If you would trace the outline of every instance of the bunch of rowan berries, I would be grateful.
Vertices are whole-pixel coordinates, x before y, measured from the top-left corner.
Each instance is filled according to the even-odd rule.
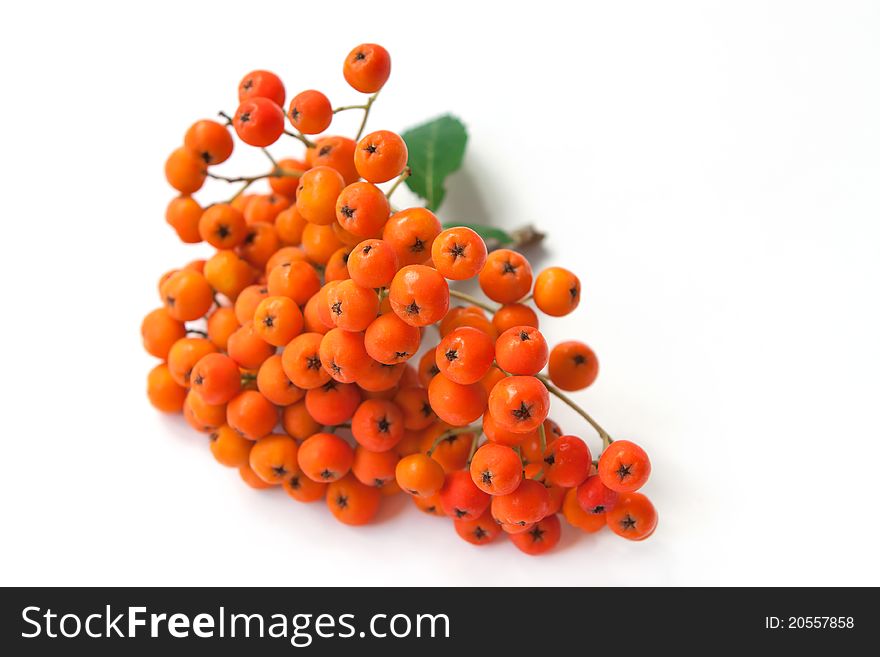
[[[389,197],[409,172],[407,145],[397,133],[383,130],[360,137],[321,136],[341,110],[361,109],[363,131],[371,105],[390,74],[390,57],[383,47],[364,43],[351,51],[344,62],[344,77],[355,90],[370,95],[364,104],[334,109],[324,94],[310,89],[295,96],[284,113],[285,87],[273,72],[253,71],[238,86],[239,109],[224,121],[200,120],[191,126],[164,166],[167,180],[180,194],[167,206],[167,220],[184,243],[209,243],[214,254],[167,273],[158,282],[162,304],[142,321],[145,350],[162,361],[148,375],[148,399],[162,412],[182,412],[189,425],[208,436],[211,453],[221,464],[237,469],[245,483],[260,490],[278,486],[300,503],[324,500],[337,520],[357,526],[374,520],[384,496],[408,494],[421,511],[451,518],[457,533],[469,543],[486,544],[506,534],[522,552],[541,555],[560,540],[560,515],[580,531],[595,532],[606,526],[626,539],[641,540],[653,533],[658,517],[649,499],[637,492],[650,475],[647,453],[630,441],[616,441],[564,393],[591,386],[599,371],[596,355],[586,344],[569,340],[550,349],[540,330],[537,310],[550,317],[564,316],[579,306],[580,280],[566,268],[550,267],[534,276],[528,259],[513,249],[488,250],[483,238],[470,227],[443,228],[433,212],[421,206],[395,210]],[[263,149],[272,165],[267,174],[235,178],[216,175],[211,168],[229,159],[235,146],[230,126],[242,143]],[[596,459],[582,437],[564,433],[549,416],[551,394],[574,408],[601,436],[603,449]],[[203,207],[193,196],[209,177],[241,184],[233,198]],[[306,148],[304,156],[276,160],[265,149],[287,134]],[[474,278],[493,305],[450,288],[449,282]],[[248,193],[258,180],[269,184],[267,194]],[[397,180],[386,192],[377,185]]]

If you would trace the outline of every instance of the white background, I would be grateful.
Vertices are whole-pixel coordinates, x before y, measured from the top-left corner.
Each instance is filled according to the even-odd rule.
[[[338,2],[8,3],[0,23],[3,279],[0,581],[4,584],[252,584],[262,585],[427,584],[880,584],[878,528],[880,284],[880,9],[872,2]],[[528,558],[507,543],[472,549],[448,525],[408,507],[363,530],[338,525],[321,504],[299,505],[282,494],[253,492],[211,458],[204,438],[148,407],[143,382],[152,362],[140,349],[139,322],[158,302],[154,284],[160,274],[208,251],[177,244],[162,215],[172,193],[163,179],[162,162],[193,120],[234,108],[239,77],[257,66],[278,71],[291,93],[317,86],[339,105],[359,100],[341,78],[341,62],[350,48],[364,40],[383,43],[393,55],[393,76],[376,105],[371,126],[400,130],[448,110],[464,118],[471,135],[464,170],[453,178],[442,218],[514,227],[533,221],[550,235],[534,262],[567,264],[581,276],[585,294],[576,315],[542,324],[550,341],[579,337],[596,348],[603,368],[597,383],[578,398],[615,434],[646,445],[655,471],[646,489],[661,512],[659,531],[644,544],[566,533],[560,549],[544,558]],[[239,153],[223,171],[250,174],[265,162]],[[590,434],[565,409],[552,412],[568,432]],[[300,152],[287,143],[272,149],[279,157]],[[209,186],[202,200],[228,192]],[[352,116],[337,129],[353,132]]]

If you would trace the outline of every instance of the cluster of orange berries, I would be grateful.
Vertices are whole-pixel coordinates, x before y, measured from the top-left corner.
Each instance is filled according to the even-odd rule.
[[[184,243],[206,242],[217,250],[211,256],[165,274],[158,285],[162,304],[142,321],[145,351],[163,361],[148,376],[148,399],[162,412],[182,412],[189,425],[210,437],[210,450],[220,464],[238,469],[244,482],[257,489],[279,486],[301,503],[324,499],[336,519],[354,526],[372,521],[384,496],[406,493],[422,511],[451,518],[460,537],[481,545],[506,534],[521,551],[539,555],[560,540],[560,514],[573,526],[590,533],[606,527],[626,538],[640,540],[652,534],[658,516],[648,499],[637,491],[649,477],[650,463],[643,449],[628,441],[613,441],[600,429],[604,450],[596,461],[582,438],[565,434],[549,416],[551,392],[573,405],[563,392],[587,388],[598,375],[597,357],[587,345],[572,340],[549,349],[529,300],[546,316],[565,316],[578,306],[582,288],[575,274],[555,266],[534,275],[525,256],[508,248],[489,252],[481,235],[466,227],[443,228],[434,213],[422,207],[395,210],[379,184],[407,175],[407,146],[399,135],[385,130],[355,140],[340,137],[307,138],[329,128],[335,112],[324,93],[308,90],[293,97],[286,115],[294,131],[285,129],[285,88],[275,74],[255,70],[239,85],[239,109],[227,122],[196,121],[165,165],[168,182],[181,194],[168,205],[167,220]],[[210,167],[228,160],[234,147],[230,124],[242,142],[265,149],[286,133],[306,145],[305,157],[273,160],[269,174],[235,179],[212,175]],[[390,57],[382,46],[367,44],[356,47],[345,60],[344,77],[357,91],[375,95],[390,75]],[[203,207],[192,197],[209,176],[243,184],[233,199]],[[474,278],[496,307],[452,290],[447,282]],[[269,194],[244,193],[260,178],[269,182]],[[417,355],[435,329],[440,343]],[[367,115],[374,96],[362,108]]]

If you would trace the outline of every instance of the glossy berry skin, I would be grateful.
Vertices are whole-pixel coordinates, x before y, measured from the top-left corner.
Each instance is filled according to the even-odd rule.
[[[379,183],[386,182],[400,175],[406,166],[408,155],[407,147],[403,139],[395,133],[387,130],[380,130],[367,135],[358,142],[354,155],[354,163],[360,176],[371,183]]]
[[[451,332],[442,339],[435,352],[436,363],[441,373],[455,383],[467,385],[479,382],[488,371],[492,364],[495,357],[495,346],[491,338],[483,332],[477,329],[469,327],[460,327]]]
[[[301,216],[310,223],[321,225],[330,225],[336,220],[336,201],[345,186],[344,178],[335,169],[325,166],[319,166],[309,170],[300,177],[300,183],[297,190],[296,207]]]
[[[250,465],[246,463],[239,468],[239,474],[243,482],[253,489],[258,490],[265,490],[273,488],[276,485],[267,483],[257,476],[250,467]]]
[[[535,281],[534,290],[534,301],[538,308],[546,314],[557,317],[567,315],[577,307],[580,301],[581,287],[579,279],[571,272],[561,267],[550,267],[540,272]]]
[[[202,357],[191,370],[190,383],[193,390],[197,392],[206,403],[213,405],[226,404],[239,393],[241,386],[241,374],[237,363],[227,355],[216,353],[209,353]]]
[[[537,429],[524,433],[517,433],[499,425],[495,420],[491,413],[486,413],[483,419],[483,431],[490,442],[510,447],[516,447],[521,445],[526,441],[539,441],[538,433]]]
[[[150,312],[144,319],[141,325],[141,333],[145,350],[150,354],[163,360],[167,359],[168,353],[175,342],[180,339],[186,337],[186,329],[184,323],[171,317],[166,308],[162,307]]]
[[[279,106],[283,106],[285,99],[285,91],[284,86],[279,77],[271,72],[263,70],[255,70],[244,76],[239,84],[238,91],[239,102],[243,102],[249,99],[258,98],[265,98],[270,100]]]
[[[274,428],[278,420],[278,413],[276,407],[257,391],[249,390],[244,390],[231,400],[227,406],[227,424],[246,438],[255,441],[269,434]]]
[[[470,466],[470,474],[475,484],[482,490],[491,495],[505,495],[517,489],[522,479],[522,464],[519,456],[512,448],[494,443],[487,443],[476,450]]]
[[[421,332],[419,328],[406,323],[394,313],[387,313],[374,319],[366,329],[364,342],[367,352],[371,358],[381,363],[390,365],[404,362],[412,357],[418,349],[421,341]]]
[[[174,380],[167,365],[163,363],[154,367],[147,376],[147,393],[149,401],[157,410],[168,413],[176,413],[182,410],[187,393],[186,388]]]
[[[592,463],[592,458],[589,448],[583,440],[575,436],[565,435],[549,443],[543,455],[544,469],[544,476],[547,483],[566,488],[573,488],[578,486],[588,477]]]
[[[441,222],[429,209],[417,207],[402,210],[392,215],[388,220],[383,230],[382,237],[396,252],[400,266],[425,263],[431,255],[433,243],[441,231]]]
[[[577,489],[568,489],[565,494],[562,505],[562,513],[570,525],[588,533],[594,533],[600,530],[606,526],[606,516],[604,511],[599,512],[594,514],[584,510],[578,501]]]
[[[349,472],[354,458],[354,452],[350,445],[343,439],[335,434],[327,433],[316,433],[308,438],[300,445],[297,457],[299,469],[309,478],[317,482],[328,483],[339,480]]]
[[[409,265],[400,269],[394,277],[389,290],[389,298],[393,311],[405,322],[413,326],[426,326],[442,319],[449,307],[449,289],[446,280],[434,269],[421,265]]]
[[[444,513],[454,519],[466,519],[473,520],[482,516],[489,506],[492,499],[488,494],[479,489],[473,481],[469,473],[464,471],[454,471],[447,474],[444,484],[439,493],[439,497]]]
[[[416,453],[402,457],[395,468],[396,480],[401,489],[414,496],[425,498],[430,498],[440,491],[445,482],[445,473],[442,467],[437,461],[423,453]]]
[[[537,556],[545,553],[557,545],[561,536],[561,526],[558,516],[554,514],[544,518],[527,531],[511,535],[511,542],[524,553],[533,556]]]
[[[403,413],[404,428],[410,431],[420,431],[426,428],[436,420],[436,415],[430,405],[427,390],[419,386],[404,385],[404,381],[402,381],[393,399]]]
[[[270,270],[267,281],[267,293],[272,296],[282,296],[290,298],[299,306],[305,305],[309,300],[321,287],[320,279],[314,267],[306,261],[293,261],[291,262],[283,262]]]
[[[319,352],[322,365],[334,380],[343,383],[351,384],[361,379],[369,363],[369,359],[364,344],[364,337],[363,333],[344,330],[340,328],[334,328],[323,336]]]
[[[602,483],[610,489],[619,493],[631,493],[642,487],[648,480],[651,470],[651,464],[646,452],[639,446],[629,441],[623,440],[618,440],[609,445],[599,458],[598,470]]]
[[[184,138],[184,146],[196,152],[206,165],[214,165],[222,163],[231,156],[233,149],[233,140],[226,126],[211,120],[200,120],[193,124],[187,131]]]
[[[606,514],[606,521],[610,530],[626,539],[637,541],[643,540],[652,535],[657,526],[658,518],[656,510],[648,498],[644,494],[631,492],[622,494],[614,508]]]
[[[361,395],[357,386],[353,384],[345,384],[332,380],[322,386],[308,390],[305,397],[305,401],[308,412],[316,421],[325,426],[331,426],[344,423],[351,418],[361,401]]]
[[[294,127],[302,133],[308,135],[321,133],[330,126],[333,116],[333,109],[328,97],[319,91],[313,90],[309,90],[298,93],[291,101],[288,112],[288,117]]]
[[[604,485],[600,477],[596,475],[591,475],[576,488],[576,494],[577,502],[584,511],[590,514],[601,514],[612,510],[617,504],[620,494]]]
[[[196,320],[207,314],[213,304],[213,290],[203,274],[196,271],[183,269],[172,274],[162,285],[160,291],[167,312],[174,319],[182,322]]]
[[[283,434],[272,434],[258,440],[254,443],[249,455],[249,464],[254,473],[269,484],[280,484],[299,469],[297,464],[298,444],[293,438]]]
[[[391,68],[391,60],[388,51],[384,48],[376,44],[361,44],[353,49],[346,57],[343,68],[343,74],[349,85],[359,92],[372,94],[380,90],[390,76]]]
[[[231,300],[235,300],[242,290],[252,283],[254,279],[254,272],[250,265],[242,258],[233,251],[225,250],[218,252],[207,261],[204,267],[204,275],[211,287]]]
[[[295,201],[296,193],[301,175],[310,167],[305,161],[292,158],[283,158],[278,160],[278,167],[286,173],[291,174],[295,172],[300,172],[296,175],[284,175],[270,176],[268,179],[270,187],[274,193],[282,195],[291,201]],[[276,216],[276,224],[281,223],[281,214],[287,210],[284,210]],[[290,244],[299,244],[299,239],[295,237],[289,240]],[[289,216],[287,221],[291,221],[293,227],[297,223]],[[291,234],[296,235],[295,231]],[[301,226],[299,230],[301,234]]]
[[[174,343],[169,351],[167,361],[169,371],[173,379],[181,386],[189,387],[192,371],[194,367],[202,357],[210,353],[216,352],[216,348],[209,340],[198,337],[185,337]]]
[[[267,359],[275,353],[275,348],[264,340],[256,333],[253,322],[247,322],[228,337],[227,348],[228,355],[242,367],[246,369],[257,369]]]
[[[280,105],[269,99],[261,97],[253,97],[241,103],[238,108],[233,119],[233,126],[239,138],[248,145],[259,147],[266,147],[278,140],[284,130],[284,113]]]
[[[372,288],[377,288],[389,286],[399,267],[396,253],[387,243],[379,239],[368,239],[357,244],[349,256],[347,265],[350,277],[361,286]]]
[[[453,426],[465,426],[475,421],[485,412],[487,403],[485,390],[479,383],[469,384],[460,384],[452,381],[442,374],[437,374],[431,381],[428,388],[428,394],[431,406],[440,419]]]
[[[581,342],[575,341],[567,341],[556,345],[550,353],[548,373],[551,380],[555,385],[563,390],[572,391],[584,389],[593,383],[597,377],[599,367],[596,355],[588,346]]]
[[[479,283],[482,290],[490,299],[503,304],[510,304],[518,301],[527,295],[531,288],[533,276],[529,262],[520,253],[507,249],[499,249],[489,254],[485,264],[479,275]]]
[[[547,343],[540,331],[529,326],[518,326],[508,329],[499,336],[494,347],[498,366],[506,372],[517,375],[534,375],[540,372],[547,363],[549,355]]]
[[[537,378],[526,376],[512,376],[499,381],[492,390],[488,402],[489,411],[498,425],[514,432],[525,433],[537,429],[546,418],[549,411],[549,394],[545,386]]]
[[[335,136],[327,136],[317,140],[314,148],[310,148],[306,154],[307,163],[312,167],[326,166],[334,169],[342,176],[346,185],[354,183],[359,179],[359,175],[354,164],[355,141],[347,137]]]
[[[238,468],[249,463],[249,454],[254,443],[243,437],[230,427],[224,424],[218,428],[209,435],[211,452],[215,459],[224,466]]]
[[[351,472],[364,485],[380,488],[384,488],[395,485],[395,469],[400,457],[392,450],[381,452],[370,451],[359,445],[355,450],[355,454]]]
[[[201,189],[207,176],[207,166],[197,152],[186,147],[180,147],[171,153],[165,164],[165,175],[168,182],[172,187],[183,194],[191,194]]]
[[[550,497],[549,493],[543,484],[531,479],[522,479],[517,488],[511,492],[504,495],[494,496],[491,503],[492,514],[496,520],[504,524],[525,526],[529,524],[538,522],[548,514],[550,507]]]
[[[327,383],[330,379],[330,375],[323,367],[320,357],[320,346],[323,338],[321,334],[311,332],[301,334],[293,339],[285,348],[281,356],[283,369],[288,378],[298,387],[304,389],[310,389],[319,387]]]
[[[367,450],[375,452],[382,452],[390,450],[400,441],[404,434],[403,415],[399,408],[391,401],[380,399],[367,399],[361,403],[352,418],[352,433],[359,444]]]
[[[364,331],[377,317],[379,309],[379,301],[375,290],[361,286],[351,279],[340,281],[341,282],[326,293],[326,301],[329,311],[329,316],[334,326],[338,327],[347,331]]]
[[[370,182],[355,182],[345,187],[338,196],[335,207],[335,217],[341,227],[353,235],[360,238],[374,238],[381,235],[384,226],[390,215],[390,204],[383,191]]]
[[[521,326],[528,326],[536,329],[539,328],[539,322],[537,314],[529,306],[518,303],[503,305],[493,316],[492,323],[499,335],[511,328]]]
[[[499,525],[495,522],[490,513],[486,511],[478,518],[474,520],[466,519],[454,519],[454,527],[457,534],[464,540],[474,545],[482,545],[490,543],[495,540],[502,534],[502,530]]]
[[[269,296],[262,300],[256,308],[253,323],[255,332],[258,336],[269,344],[278,347],[286,345],[295,337],[301,333],[303,326],[303,318],[300,309],[292,299],[284,296]]]
[[[201,215],[198,225],[199,234],[201,239],[218,249],[230,249],[236,247],[245,239],[247,232],[247,225],[243,214],[231,205],[224,203],[218,203],[206,209]]]
[[[451,280],[466,280],[478,275],[484,266],[488,256],[486,245],[482,237],[470,228],[464,227],[454,227],[442,231],[433,242],[431,252],[433,264],[444,277]]]
[[[256,382],[258,391],[274,404],[285,407],[301,400],[306,392],[291,382],[284,372],[282,364],[282,358],[281,354],[275,354],[262,363],[258,371]]]
[[[375,516],[379,509],[381,501],[381,494],[378,488],[364,485],[352,475],[348,475],[343,479],[332,483],[327,487],[326,500],[328,507],[335,518],[345,524],[358,526],[369,523]]]
[[[166,208],[166,221],[175,231],[180,240],[185,243],[198,243],[203,240],[199,232],[199,221],[203,211],[198,202],[188,195],[182,195],[173,199]]]

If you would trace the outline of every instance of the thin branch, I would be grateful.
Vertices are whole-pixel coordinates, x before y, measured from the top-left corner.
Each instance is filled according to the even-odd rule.
[[[450,289],[449,293],[451,297],[457,298],[461,300],[466,301],[483,309],[491,313],[497,312],[497,309],[493,307],[473,296],[456,290]]]
[[[601,438],[603,443],[603,450],[609,446],[613,441],[609,433],[596,422],[585,410],[559,389],[553,385],[547,376],[542,374],[537,374],[535,377],[542,381],[549,392],[565,403],[574,410],[590,424],[594,428]]]
[[[407,166],[400,175],[390,188],[386,193],[386,198],[390,198],[398,187],[409,177],[411,176],[412,172],[411,168]]]
[[[368,98],[364,107],[364,113],[363,118],[355,139],[356,142],[360,140],[365,129],[371,108],[379,93],[379,90]]]

